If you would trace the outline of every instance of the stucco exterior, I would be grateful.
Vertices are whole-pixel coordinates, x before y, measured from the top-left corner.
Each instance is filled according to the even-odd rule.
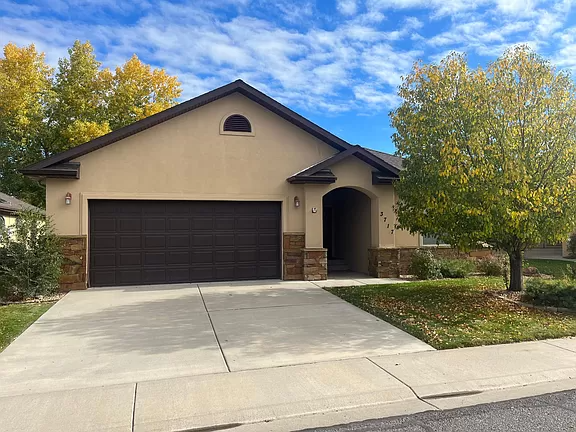
[[[213,200],[236,201],[276,201],[281,203],[282,234],[304,235],[304,249],[318,259],[318,265],[325,266],[323,257],[312,251],[323,249],[323,196],[338,188],[352,188],[365,194],[370,203],[361,210],[368,225],[350,227],[352,234],[346,239],[346,255],[355,269],[368,272],[368,248],[419,247],[419,237],[395,228],[396,219],[393,207],[397,197],[391,184],[373,184],[373,167],[356,157],[347,157],[329,168],[338,179],[332,184],[290,184],[286,178],[338,153],[337,149],[242,94],[234,93],[71,160],[80,163],[79,179],[46,178],[46,208],[59,235],[89,237],[88,201],[97,199],[142,200]],[[242,114],[252,123],[252,133],[222,132],[223,121],[231,114]],[[65,197],[69,192],[72,198],[70,205],[65,205]],[[298,208],[294,202],[296,198],[301,202]],[[352,249],[362,249],[357,254]]]
[[[395,199],[393,187],[389,185],[376,186],[371,183],[371,167],[356,158],[349,158],[334,166],[333,171],[339,180],[331,185],[291,185],[285,181],[290,175],[336,153],[333,148],[240,94],[234,94],[76,159],[81,163],[81,175],[79,180],[57,179],[46,179],[46,211],[52,216],[57,232],[62,235],[88,235],[88,200],[108,198],[123,199],[246,200],[264,200],[283,201],[283,232],[306,232],[306,247],[322,247],[322,196],[335,188],[350,187],[363,191],[373,199],[372,219],[379,227],[373,231],[372,246],[377,247],[417,246],[418,238],[405,232],[386,228],[394,226],[393,204]],[[231,113],[241,113],[249,119],[255,129],[251,136],[221,133],[221,121]],[[295,208],[292,201],[296,195],[302,201],[301,207]],[[69,191],[72,196],[72,203],[66,206],[64,198]],[[313,207],[318,209],[317,213],[310,212]]]

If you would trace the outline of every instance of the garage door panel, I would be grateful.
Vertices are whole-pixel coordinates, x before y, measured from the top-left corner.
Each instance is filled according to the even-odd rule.
[[[91,266],[104,267],[111,267],[113,268],[116,264],[116,254],[113,252],[93,252],[90,257],[90,262]]]
[[[116,250],[116,238],[113,234],[111,235],[101,235],[91,238],[91,249],[95,251],[102,250]]]
[[[124,252],[118,254],[118,265],[123,267],[126,266],[135,266],[140,267],[142,264],[142,255],[140,252],[128,253]]]
[[[280,204],[269,202],[167,201],[111,201],[89,200],[90,231],[90,286],[133,285],[267,278],[280,278]]]
[[[116,232],[116,219],[112,218],[107,218],[96,218],[92,220],[91,228],[92,232],[99,233],[112,232]]]
[[[163,283],[167,281],[166,268],[144,268],[142,272],[142,283],[147,284],[158,284]]]
[[[181,268],[166,268],[166,274],[167,282],[172,283],[183,283],[191,281],[190,270],[188,267],[183,267]]]
[[[229,250],[219,250],[214,252],[214,262],[220,264],[224,263],[228,263],[233,265],[235,261],[235,252],[234,248]]]
[[[279,220],[275,218],[271,217],[261,217],[259,218],[258,219],[258,228],[262,230],[278,230],[279,228]]]
[[[142,278],[142,273],[140,269],[133,269],[135,270],[127,269],[123,269],[116,272],[116,280],[118,285],[136,285],[140,284],[144,282]]]
[[[166,254],[163,250],[162,252],[144,252],[144,264],[147,266],[153,266],[160,265],[165,266],[166,262]]]
[[[244,250],[237,250],[236,253],[236,259],[237,261],[242,263],[249,262],[257,262],[258,260],[258,250],[254,249],[246,249]]]
[[[215,246],[220,247],[233,247],[234,245],[234,234],[230,233],[232,234],[215,234],[214,238],[215,242]]]
[[[180,235],[169,235],[167,236],[168,240],[168,248],[189,248],[190,246],[190,236],[187,234],[182,234]]]
[[[257,274],[258,274],[256,265],[254,265],[248,266],[244,265],[242,266],[238,266],[235,270],[235,278],[238,279],[257,279]]]
[[[142,249],[142,237],[138,235],[125,235],[121,234],[117,236],[118,244],[118,249]]]
[[[254,277],[257,279],[273,279],[277,277],[277,269],[276,265],[262,265],[262,264],[258,266],[258,272],[256,276]]]
[[[190,261],[190,257],[191,255],[189,251],[172,251],[167,254],[167,264],[172,265],[187,265]]]
[[[238,217],[236,220],[236,227],[234,227],[238,230],[253,230],[257,229],[257,219],[243,216],[244,217]]]
[[[275,245],[278,243],[277,236],[273,233],[260,233],[258,236],[258,243],[260,246],[265,245]]]
[[[171,231],[189,231],[190,227],[190,222],[188,218],[169,218],[168,223],[168,230]]]
[[[144,234],[143,236],[144,240],[144,249],[165,248],[166,246],[166,236],[164,235],[155,234],[155,235]]]
[[[192,247],[210,247],[214,245],[214,235],[212,234],[193,234],[192,237]]]
[[[165,218],[150,218],[144,220],[144,231],[147,232],[153,232],[157,231],[164,232],[166,229],[166,222]]]
[[[215,268],[214,276],[214,280],[232,280],[237,279],[235,272],[235,267],[233,266],[219,266]]]
[[[97,270],[90,273],[90,281],[93,286],[109,286],[118,285],[116,274],[116,270]]]
[[[140,218],[133,217],[135,218],[122,218],[118,220],[118,230],[124,232],[140,232],[142,229],[142,222]]]
[[[216,280],[214,273],[214,267],[211,266],[207,267],[202,267],[192,266],[190,270],[190,276],[192,281],[209,281]]]
[[[230,231],[234,230],[235,225],[235,221],[234,217],[216,217],[215,220],[215,230],[220,231],[224,231],[228,230]]]
[[[257,246],[257,234],[255,233],[243,233],[239,234],[236,234],[236,245],[239,247],[253,246]]]
[[[206,251],[192,251],[191,254],[191,264],[200,264],[213,263],[214,259],[213,254],[214,256],[214,252],[212,250],[208,250]]]
[[[194,217],[192,220],[192,227],[191,225],[192,230],[207,230],[212,231],[214,228],[214,219],[211,217]]]
[[[259,249],[257,252],[257,257],[258,261],[263,262],[276,262],[279,253],[279,249],[274,248],[272,249]]]

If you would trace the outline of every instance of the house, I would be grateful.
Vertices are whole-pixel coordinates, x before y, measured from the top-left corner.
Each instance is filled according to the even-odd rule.
[[[9,228],[15,224],[16,222],[18,212],[24,210],[33,210],[39,212],[44,213],[44,211],[34,206],[27,203],[7,194],[0,192],[0,228]]]
[[[332,134],[242,81],[238,80],[89,142],[48,158],[22,170],[24,174],[45,182],[47,209],[57,231],[64,239],[67,263],[62,281],[64,290],[91,287],[257,279],[314,280],[325,279],[332,266],[380,277],[397,276],[405,270],[411,252],[423,242],[420,237],[395,228],[395,194],[392,184],[401,170],[401,160],[395,156],[353,145]]]

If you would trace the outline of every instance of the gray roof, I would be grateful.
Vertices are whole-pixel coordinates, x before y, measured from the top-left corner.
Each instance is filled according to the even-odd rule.
[[[366,147],[367,150],[384,161],[398,169],[402,169],[402,158],[391,154],[371,149],[367,148]]]
[[[38,211],[44,213],[44,211],[32,205],[27,203],[7,194],[0,192],[0,213],[2,211],[11,213],[16,212],[23,210],[31,210]]]

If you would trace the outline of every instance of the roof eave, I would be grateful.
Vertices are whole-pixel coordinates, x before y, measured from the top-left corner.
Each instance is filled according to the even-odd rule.
[[[51,178],[80,179],[80,163],[67,163],[65,164],[57,165],[49,167],[35,169],[31,167],[19,170],[19,172],[29,177],[37,179]]]

